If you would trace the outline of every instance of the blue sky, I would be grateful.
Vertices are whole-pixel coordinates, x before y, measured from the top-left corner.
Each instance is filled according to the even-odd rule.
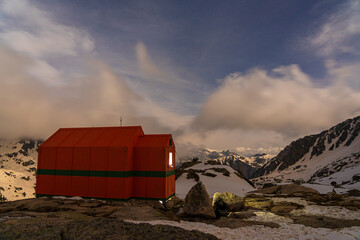
[[[360,0],[338,1],[283,0],[263,1],[258,0],[246,1],[40,1],[0,0],[0,61],[6,62],[0,69],[4,80],[0,80],[3,98],[0,108],[4,129],[0,129],[1,135],[26,135],[46,137],[56,128],[66,126],[105,126],[117,124],[119,116],[123,115],[125,123],[143,125],[146,132],[173,132],[181,146],[204,146],[220,149],[230,148],[239,151],[266,151],[274,153],[296,138],[325,129],[347,118],[360,114],[360,83],[359,77],[360,55]],[[8,96],[10,88],[15,92]]]

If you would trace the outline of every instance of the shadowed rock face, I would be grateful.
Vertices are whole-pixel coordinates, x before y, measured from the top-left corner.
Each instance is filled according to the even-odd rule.
[[[260,168],[252,177],[259,177],[266,174],[270,173],[276,169],[283,170],[290,166],[294,164],[299,160],[307,153],[308,153],[310,149],[314,144],[316,140],[321,134],[313,135],[304,137],[297,140],[293,142],[289,145],[267,164]]]
[[[212,204],[208,194],[205,187],[200,180],[197,184],[192,187],[186,196],[185,200],[184,211],[187,215],[192,216],[199,216],[209,218],[215,218],[215,213],[212,207]]]

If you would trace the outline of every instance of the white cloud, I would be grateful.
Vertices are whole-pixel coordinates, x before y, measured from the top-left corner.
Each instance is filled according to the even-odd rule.
[[[326,21],[318,32],[309,38],[309,41],[312,47],[314,47],[320,55],[325,56],[332,56],[338,54],[345,53],[356,54],[360,54],[360,44],[359,40],[360,34],[360,1],[356,0],[349,0],[344,2],[338,10],[327,18]]]
[[[163,109],[152,102],[133,91],[122,77],[116,75],[106,63],[100,60],[93,60],[88,67],[89,70],[84,77],[67,79],[62,85],[50,85],[40,80],[28,72],[29,67],[34,65],[35,60],[5,47],[0,44],[0,69],[0,74],[3,78],[0,82],[0,137],[6,137],[21,136],[46,137],[60,127],[93,126],[118,126],[120,116],[124,116],[124,125],[143,125],[145,132],[164,133],[171,132],[184,121],[188,121],[186,117],[181,116]]]
[[[0,0],[0,17],[2,31],[0,33],[0,133],[1,137],[17,136],[46,137],[60,127],[89,126],[105,126],[118,125],[120,115],[124,117],[124,125],[142,125],[146,131],[167,133],[172,131],[181,122],[187,122],[189,118],[171,112],[159,106],[147,98],[142,96],[131,88],[123,77],[116,75],[104,61],[93,58],[91,53],[94,48],[94,40],[84,31],[77,28],[60,24],[53,20],[50,14],[39,9],[27,1],[11,0]],[[72,70],[68,60],[76,58],[77,63],[81,62],[81,66],[76,65],[76,75],[81,77],[75,77],[71,74]],[[145,65],[152,59],[147,55],[145,45],[140,53],[145,54]],[[54,61],[58,65],[53,65]]]
[[[140,70],[143,72],[144,76],[150,79],[159,81],[168,82],[169,80],[168,76],[154,63],[147,51],[147,49],[144,43],[140,42],[138,42],[135,47],[136,53],[137,58]]]
[[[337,62],[333,60],[329,60],[327,61],[326,62],[326,67],[331,78],[335,82],[338,84],[343,84],[355,89],[360,90],[360,83],[359,79],[360,73],[360,61],[356,62],[345,63]]]
[[[60,55],[67,55],[74,56],[83,51],[88,53],[94,49],[94,42],[90,36],[84,31],[68,26],[56,23],[51,17],[50,15],[32,5],[27,0],[4,0],[0,2],[0,14],[7,17],[2,19],[3,23],[2,31],[0,33],[0,39],[9,47],[20,52],[26,53],[34,57],[44,57],[55,54]]]
[[[322,88],[314,86],[308,76],[300,70],[296,64],[275,69],[270,73],[260,69],[254,69],[245,74],[237,73],[227,76],[222,85],[212,94],[211,94],[202,108],[200,115],[196,117],[193,125],[194,129],[203,129],[204,131],[220,129],[247,129],[275,131],[290,136],[298,136],[315,132],[329,127],[359,113],[360,92],[349,87],[342,82],[336,81],[331,85]]]

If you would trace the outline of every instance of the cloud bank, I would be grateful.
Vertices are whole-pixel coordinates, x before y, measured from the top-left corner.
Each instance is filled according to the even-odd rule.
[[[291,135],[298,136],[299,134],[310,133],[315,130],[321,130],[352,116],[360,113],[360,92],[352,89],[340,81],[334,81],[334,83],[326,87],[319,87],[314,85],[309,77],[296,65],[278,67],[270,72],[259,69],[253,69],[245,74],[237,73],[232,74],[225,78],[223,83],[214,93],[210,95],[193,124],[193,127],[205,131],[219,129],[251,129],[272,130],[287,135]]]
[[[131,88],[125,78],[116,74],[106,62],[92,54],[95,48],[95,42],[86,31],[55,22],[50,15],[26,1],[0,1],[0,20],[1,24],[0,43],[0,137],[7,137],[27,136],[44,138],[60,127],[91,126],[114,126],[119,125],[119,119],[122,115],[124,125],[142,125],[147,132],[165,133],[170,132],[177,126],[184,124],[190,120],[187,116],[182,116],[164,109],[145,96],[141,95]],[[139,64],[150,64],[150,68],[144,68],[149,71],[155,66],[146,52],[146,47],[142,44],[139,51],[146,60]],[[69,61],[79,63],[69,69]]]

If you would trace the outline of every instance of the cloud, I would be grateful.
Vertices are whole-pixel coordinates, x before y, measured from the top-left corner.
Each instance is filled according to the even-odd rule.
[[[355,89],[360,90],[360,83],[359,79],[360,73],[360,62],[345,62],[347,63],[338,62],[334,60],[327,60],[325,64],[331,79],[335,82],[347,85],[351,88]]]
[[[323,25],[319,31],[309,38],[309,42],[312,47],[316,49],[318,54],[322,56],[332,56],[343,53],[360,54],[360,44],[359,40],[360,34],[360,1],[356,0],[350,0],[343,3],[339,9],[328,17]]]
[[[123,115],[125,125],[143,125],[145,132],[167,133],[188,120],[188,118],[169,111],[161,107],[129,86],[127,79],[115,73],[107,63],[101,59],[95,58],[92,53],[95,47],[95,43],[90,35],[81,29],[60,24],[53,20],[51,15],[26,1],[10,0],[0,1],[0,21],[1,25],[0,38],[0,137],[26,136],[35,137],[46,137],[60,127],[91,126],[113,126],[119,125],[119,118]],[[145,60],[151,60],[147,55],[145,45]],[[73,60],[77,63],[72,66]]]
[[[343,82],[334,80],[332,84],[326,87],[318,87],[313,84],[309,76],[302,72],[300,68],[296,65],[290,65],[273,69],[270,73],[260,69],[253,69],[245,74],[237,73],[232,74],[225,78],[223,83],[214,93],[209,96],[200,113],[194,121],[193,128],[205,131],[221,129],[233,130],[236,129],[249,129],[274,131],[289,136],[300,136],[306,133],[313,133],[319,130],[326,129],[334,124],[342,121],[346,118],[360,113],[360,92],[349,87]]]
[[[93,126],[115,126],[119,124],[119,117],[123,116],[125,125],[143,125],[145,132],[168,133],[185,122],[187,118],[170,112],[158,106],[150,100],[138,94],[128,86],[125,79],[115,74],[105,62],[95,59],[88,63],[88,71],[84,77],[67,79],[63,85],[50,85],[29,74],[28,70],[33,64],[33,59],[0,45],[0,70],[1,79],[0,84],[0,137],[9,137],[25,136],[36,137],[46,137],[60,127]]]
[[[93,70],[88,76],[78,79],[72,79],[68,84],[60,86],[55,86],[49,85],[35,78],[28,73],[28,69],[33,63],[33,59],[21,55],[0,45],[0,62],[5,63],[0,65],[0,74],[3,78],[0,82],[0,136],[18,135],[37,136],[45,136],[60,127],[69,126],[84,126],[105,124],[106,125],[111,125],[113,119],[118,119],[119,113],[128,114],[130,115],[133,102],[142,98],[128,88],[124,80],[116,76],[106,64],[98,61],[92,65]]]
[[[139,67],[143,74],[149,79],[165,82],[169,82],[169,77],[154,63],[147,51],[147,49],[144,43],[140,42],[138,42],[135,47],[137,59],[138,61]]]
[[[57,23],[47,13],[32,5],[27,0],[4,0],[0,2],[0,14],[6,17],[2,17],[2,30],[0,33],[0,40],[4,42],[7,46],[13,49],[30,55],[34,57],[45,57],[51,55],[62,55],[75,56],[82,52],[89,52],[93,50],[95,46],[94,42],[90,36],[84,31]]]

